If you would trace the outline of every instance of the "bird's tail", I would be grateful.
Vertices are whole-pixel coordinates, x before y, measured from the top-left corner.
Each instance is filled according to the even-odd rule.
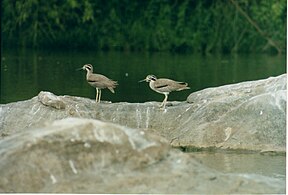
[[[115,93],[114,89],[112,87],[108,87],[109,90],[113,93]]]
[[[112,81],[112,83],[110,87],[107,88],[113,93],[115,93],[114,88],[116,88],[117,84],[118,85],[117,81]]]
[[[188,83],[183,82],[179,82],[178,84],[182,87],[178,87],[180,88],[176,91],[186,90],[184,89],[190,89],[190,87],[188,87]]]

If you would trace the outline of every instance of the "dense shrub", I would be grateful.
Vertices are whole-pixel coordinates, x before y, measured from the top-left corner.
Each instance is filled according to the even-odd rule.
[[[212,53],[217,52],[284,52],[286,48],[286,0],[183,0],[179,1],[171,0],[85,0],[81,1],[73,0],[2,0],[2,27],[2,47],[20,46],[44,48],[64,48],[114,50],[141,50]]]

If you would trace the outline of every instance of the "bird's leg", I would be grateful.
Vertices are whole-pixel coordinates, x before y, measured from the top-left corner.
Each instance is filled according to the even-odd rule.
[[[98,103],[100,103],[101,95],[101,89],[99,89],[99,90]]]
[[[168,97],[168,94],[164,94],[165,96],[165,97],[162,103],[161,102],[160,108],[166,109],[165,108]]]
[[[165,94],[165,96],[163,108],[165,109],[168,97],[168,94]]]
[[[159,107],[161,108],[163,106],[166,96],[162,102]]]
[[[96,88],[96,104],[98,101],[98,88]]]

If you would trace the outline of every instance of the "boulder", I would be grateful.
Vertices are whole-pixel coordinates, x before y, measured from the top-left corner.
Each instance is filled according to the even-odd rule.
[[[285,152],[286,148],[286,115],[287,83],[286,74],[279,76],[257,81],[252,81],[206,89],[189,95],[187,101],[191,103],[194,102],[195,110],[190,116],[190,122],[185,127],[178,131],[177,140],[174,144],[187,145],[194,142],[193,147],[210,147],[239,149],[269,151],[280,151]],[[190,129],[198,129],[194,131]]]
[[[52,122],[52,123],[40,128],[30,128],[0,140],[0,170],[1,174],[0,181],[0,192],[61,193],[160,193],[211,193],[215,194],[246,193],[285,193],[285,181],[252,174],[224,174],[208,168],[194,160],[192,156],[170,148],[169,142],[164,138],[140,129],[134,129],[114,124],[91,119],[68,118]]]
[[[285,152],[286,138],[286,74],[257,81],[250,81],[241,83],[206,89],[190,94],[186,102],[173,102],[164,111],[159,109],[159,102],[134,103],[121,102],[117,103],[107,103],[103,102],[96,104],[94,100],[80,97],[64,96],[57,96],[49,92],[41,92],[38,96],[26,101],[17,102],[3,105],[0,106],[0,132],[2,137],[13,134],[19,131],[24,131],[32,127],[40,127],[44,124],[50,123],[57,119],[61,119],[69,117],[87,118],[100,120],[120,124],[128,127],[151,131],[166,138],[172,146],[176,147],[196,149],[225,149],[248,150],[267,152]]]

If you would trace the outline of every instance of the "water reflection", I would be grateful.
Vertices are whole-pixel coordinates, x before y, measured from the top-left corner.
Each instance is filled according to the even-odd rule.
[[[28,99],[35,96],[42,90],[49,91],[59,95],[71,95],[87,97],[93,99],[95,98],[95,90],[86,83],[85,78],[85,72],[75,71],[75,69],[81,67],[83,64],[90,63],[94,65],[95,72],[103,74],[114,80],[118,81],[119,85],[113,94],[103,89],[102,100],[110,100],[114,102],[126,101],[131,102],[162,101],[163,96],[150,90],[146,83],[138,83],[138,81],[144,78],[149,74],[153,74],[160,78],[165,77],[177,80],[188,82],[191,89],[175,93],[169,94],[169,100],[177,100],[181,101],[186,100],[187,96],[192,92],[200,90],[205,88],[249,80],[253,80],[265,78],[282,74],[286,72],[286,61],[285,56],[253,55],[232,55],[226,56],[214,55],[206,56],[195,54],[191,55],[164,53],[152,53],[96,52],[84,52],[34,51],[22,49],[24,50],[4,50],[2,54],[1,64],[1,103],[4,103]]]
[[[279,156],[263,155],[256,153],[249,153],[215,152],[195,152],[190,154],[196,159],[201,162],[205,165],[213,169],[215,169],[221,172],[226,173],[252,174],[257,174],[274,178],[278,178],[285,181],[285,173],[286,161],[285,156],[277,155]]]

